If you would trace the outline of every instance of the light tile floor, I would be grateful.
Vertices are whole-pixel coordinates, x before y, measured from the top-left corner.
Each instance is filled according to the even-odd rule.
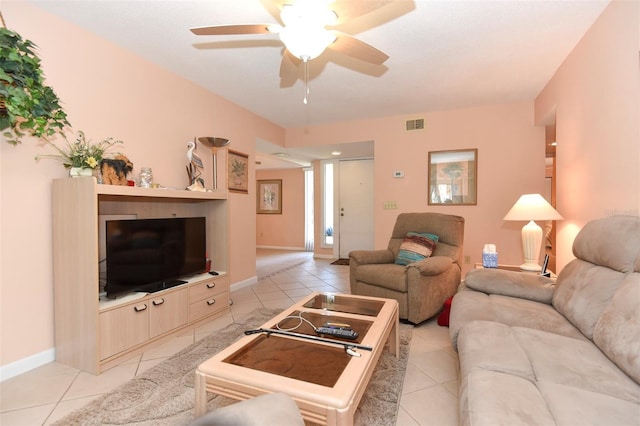
[[[313,291],[349,292],[349,266],[331,265],[328,259],[313,259],[311,253],[270,250],[258,250],[257,269],[258,282],[251,286],[236,290],[231,295],[233,302],[230,314],[214,320],[195,330],[183,334],[97,376],[54,362],[0,383],[0,426],[48,425],[158,363],[192,343],[240,318],[258,307],[285,308]],[[457,390],[458,359],[449,342],[447,328],[439,327],[434,319],[415,326],[397,422],[400,426],[431,425],[458,425]]]

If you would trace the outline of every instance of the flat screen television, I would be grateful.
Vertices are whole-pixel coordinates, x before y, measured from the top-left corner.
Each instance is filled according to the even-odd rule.
[[[201,217],[188,218],[141,219],[129,220],[106,220],[105,242],[106,250],[106,282],[105,289],[107,297],[114,298],[125,293],[138,291],[145,292],[155,292],[184,283],[183,278],[204,272],[206,263],[206,217]]]

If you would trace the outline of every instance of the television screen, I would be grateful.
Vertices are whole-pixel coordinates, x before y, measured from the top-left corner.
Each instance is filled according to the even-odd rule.
[[[190,218],[145,219],[131,220],[115,220],[106,222],[105,242],[106,246],[106,289],[107,297],[113,298],[120,294],[133,291],[152,292],[163,290],[185,282],[181,279],[204,271],[206,262],[206,219],[202,217]]]

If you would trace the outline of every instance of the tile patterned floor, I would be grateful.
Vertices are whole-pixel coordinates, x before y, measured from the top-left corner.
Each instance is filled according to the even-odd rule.
[[[233,301],[230,314],[212,321],[206,325],[177,337],[97,376],[54,362],[0,383],[0,426],[48,425],[67,414],[167,358],[192,343],[240,318],[258,307],[285,308],[313,291],[349,292],[349,277],[348,266],[330,265],[330,260],[312,258],[310,253],[270,250],[258,250],[257,269],[258,283],[233,291],[231,297]],[[458,425],[457,387],[458,359],[448,340],[448,329],[438,326],[433,319],[415,327],[397,422],[398,426],[435,425]]]

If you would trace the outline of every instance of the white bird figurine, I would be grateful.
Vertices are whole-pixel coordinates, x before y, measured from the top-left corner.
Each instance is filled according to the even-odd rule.
[[[189,141],[187,144],[188,151],[187,152],[187,158],[190,164],[187,167],[187,172],[192,185],[194,183],[197,181],[204,185],[204,181],[200,178],[201,172],[204,168],[203,162],[199,155],[195,152],[196,146],[195,141]]]

